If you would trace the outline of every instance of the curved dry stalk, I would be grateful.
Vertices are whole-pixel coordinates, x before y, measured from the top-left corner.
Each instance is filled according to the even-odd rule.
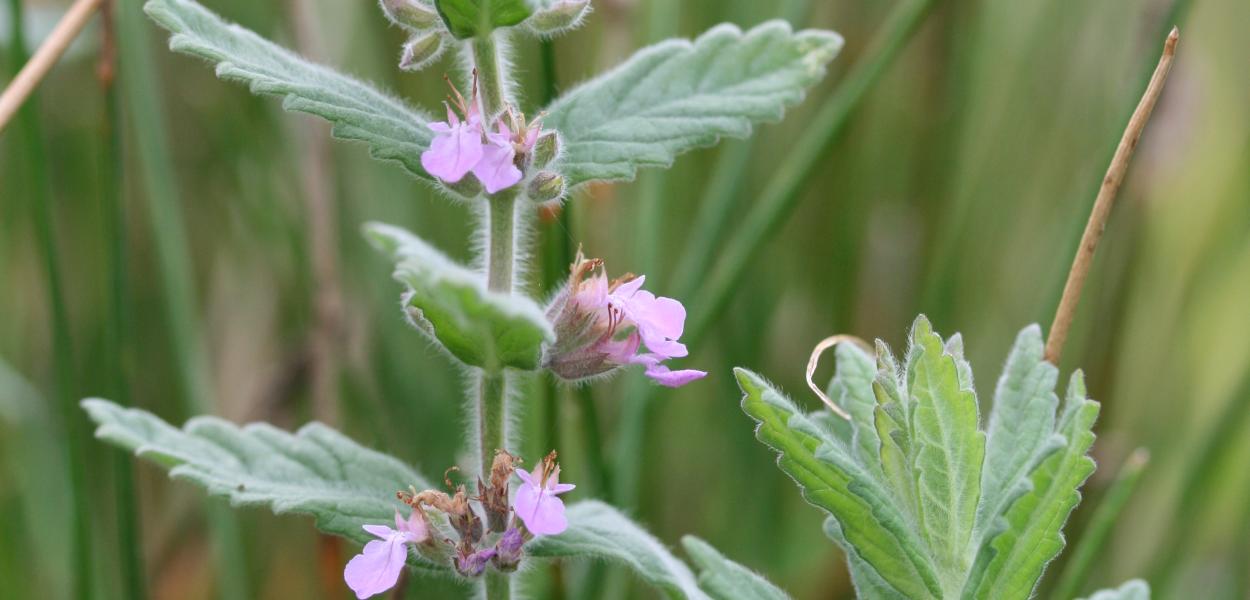
[[[1161,58],[1143,95],[1128,124],[1101,185],[1075,257],[1046,343],[1045,360],[1054,365],[1058,364],[1096,249],[1104,231],[1117,194],[1123,182],[1138,142],[1161,93],[1172,64],[1179,35],[1179,29],[1174,27],[1166,40]]]
[[[77,0],[61,19],[48,37],[0,96],[0,132],[3,130],[85,26],[89,18],[102,4],[103,0]]]
[[[865,341],[855,336],[842,334],[828,337],[818,343],[811,353],[806,369],[806,381],[809,387],[831,411],[849,422],[852,418],[843,408],[834,403],[820,387],[813,380],[820,358],[824,352],[840,343],[849,342],[864,348],[871,354],[876,353]]]

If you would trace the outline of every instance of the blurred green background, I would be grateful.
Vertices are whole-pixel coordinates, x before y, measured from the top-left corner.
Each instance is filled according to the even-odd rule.
[[[668,544],[692,532],[805,600],[851,596],[841,553],[819,532],[823,514],[805,505],[742,415],[730,368],[742,364],[766,375],[814,408],[801,380],[808,351],[826,334],[849,333],[901,346],[908,324],[923,311],[943,334],[963,332],[984,405],[1016,331],[1033,321],[1048,326],[1102,173],[1173,20],[1183,28],[1178,59],[1111,221],[1061,366],[1086,368],[1092,396],[1104,403],[1094,452],[1100,465],[1066,531],[1071,548],[1132,449],[1145,446],[1153,459],[1098,557],[1085,591],[1140,575],[1164,598],[1250,598],[1250,115],[1250,4],[1242,0],[866,1],[597,0],[587,26],[549,46],[522,39],[515,47],[527,111],[657,38],[694,35],[724,20],[747,26],[770,18],[839,31],[847,40],[826,81],[780,123],[760,127],[755,138],[685,155],[669,173],[648,172],[634,184],[594,187],[575,196],[563,221],[544,214],[533,236],[537,264],[558,264],[565,239],[606,260],[613,272],[645,272],[655,293],[699,290],[711,265],[686,265],[694,238],[725,246],[821,106],[832,98],[899,4],[933,5],[827,150],[780,229],[765,239],[731,301],[681,365],[711,371],[706,381],[639,399],[641,373],[631,372],[585,392],[535,386],[523,405],[527,457],[556,445],[578,498],[610,495]],[[353,145],[325,142],[326,127],[215,78],[210,68],[166,51],[165,36],[140,16],[137,0],[118,0],[121,52],[115,97],[105,93],[96,72],[102,30],[95,24],[48,78],[24,119],[0,133],[0,533],[0,597],[69,598],[74,550],[68,490],[76,465],[85,487],[96,597],[127,597],[116,481],[131,476],[119,452],[88,438],[86,419],[66,403],[105,394],[179,423],[197,411],[294,427],[314,418],[330,421],[366,445],[396,454],[434,477],[456,461],[462,421],[460,372],[403,324],[388,266],[358,235],[361,222],[377,219],[409,227],[460,259],[470,259],[471,212]],[[144,580],[152,598],[342,598],[340,569],[351,549],[319,541],[306,519],[245,510],[232,520],[197,490],[139,463],[134,468]],[[402,38],[370,0],[204,0],[205,5],[258,32],[433,109],[451,60],[417,75],[395,69]],[[531,572],[535,596],[601,597],[583,565]],[[25,32],[31,49],[69,3],[28,0]],[[5,81],[22,59],[9,0],[0,12]],[[610,478],[591,472],[586,402],[594,406]],[[408,598],[455,597],[455,586],[413,581]],[[63,329],[50,293],[48,248],[55,248]],[[614,594],[645,598],[652,592],[607,572]],[[559,273],[532,271],[534,294]],[[1062,556],[1042,585],[1043,598],[1063,565]],[[216,560],[215,543],[231,549],[231,561]],[[709,308],[685,297],[691,316]]]

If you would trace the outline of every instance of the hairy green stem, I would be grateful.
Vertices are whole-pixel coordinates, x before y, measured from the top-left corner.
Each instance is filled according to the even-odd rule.
[[[490,291],[511,295],[514,291],[515,262],[519,253],[516,229],[518,191],[515,187],[486,198],[488,215],[487,232],[487,286]],[[508,404],[510,379],[503,371],[489,372],[482,370],[479,375],[478,397],[476,401],[478,432],[478,464],[483,478],[488,476],[495,451],[507,447]],[[502,62],[494,34],[485,34],[472,40],[473,63],[479,79],[479,90],[485,114],[489,119],[497,115],[511,102],[507,97],[507,88],[501,66]],[[484,597],[488,600],[508,600],[510,596],[510,574],[489,570],[483,578]]]
[[[474,64],[478,78],[479,88],[484,114],[487,119],[497,116],[509,102],[506,96],[507,88],[502,70],[503,61],[499,53],[498,44],[494,34],[486,34],[473,39],[471,43],[472,47]]]
[[[87,438],[85,417],[75,404],[73,355],[68,312],[61,280],[60,258],[53,229],[52,193],[36,95],[32,94],[18,114],[16,123],[29,176],[29,197],[32,201],[35,232],[46,278],[52,321],[53,366],[55,374],[55,394],[60,421],[64,430],[70,487],[68,491],[71,507],[71,539],[73,574],[72,594],[74,598],[87,599],[93,597],[92,580],[91,531],[89,527],[91,515],[86,492],[86,458],[82,441]],[[10,0],[10,56],[13,61],[13,72],[17,72],[27,60],[23,7],[21,0]]]
[[[185,412],[190,415],[208,412],[214,401],[204,343],[196,314],[192,264],[184,228],[185,224],[174,178],[175,171],[168,146],[156,68],[150,51],[148,23],[143,13],[141,0],[120,0],[117,16],[121,95],[131,121],[143,189],[145,193],[170,342]],[[205,508],[212,533],[219,572],[218,596],[222,598],[250,597],[243,544],[237,521],[226,505],[219,501],[210,501]]]
[[[511,294],[513,290],[514,261],[516,254],[515,226],[517,198],[514,192],[505,191],[488,200],[489,224],[487,278],[488,289],[495,292]]]
[[[479,417],[478,425],[480,441],[479,448],[479,463],[484,480],[489,473],[496,449],[505,449],[506,416],[505,412],[507,379],[503,373],[492,373],[484,371],[480,374],[476,406]]]

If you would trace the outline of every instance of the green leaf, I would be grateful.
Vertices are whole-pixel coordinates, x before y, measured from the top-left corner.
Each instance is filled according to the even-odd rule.
[[[97,424],[96,437],[137,454],[168,470],[171,478],[191,481],[205,488],[212,495],[227,497],[233,506],[266,506],[277,514],[294,513],[312,515],[319,530],[364,544],[374,538],[361,529],[364,524],[390,524],[401,505],[396,498],[396,492],[414,486],[419,490],[433,487],[425,479],[396,459],[361,446],[340,433],[320,423],[309,423],[294,435],[260,422],[241,427],[214,417],[195,417],[179,430],[146,411],[124,408],[102,399],[86,399],[81,404]],[[409,560],[412,565],[429,569],[439,568],[414,556]]]
[[[534,557],[605,559],[620,563],[635,571],[641,578],[662,591],[671,599],[703,600],[709,598],[700,588],[690,569],[655,538],[611,506],[597,501],[585,501],[570,505],[566,513],[569,523],[568,529],[560,535],[538,537],[526,545],[526,551]]]
[[[696,148],[713,145],[722,137],[748,137],[754,123],[780,120],[785,108],[801,101],[806,89],[824,77],[825,66],[842,47],[842,38],[833,32],[810,30],[794,32],[785,21],[769,21],[745,33],[733,25],[716,26],[693,42],[671,39],[641,50],[623,64],[567,93],[548,109],[544,124],[559,131],[565,148],[558,166],[571,187],[594,180],[631,181],[640,167],[671,165],[677,155]]]
[[[1150,600],[1151,596],[1151,592],[1149,586],[1145,581],[1139,579],[1135,579],[1126,582],[1118,588],[1101,590],[1082,600]]]
[[[929,545],[944,573],[943,588],[947,595],[958,594],[976,550],[971,543],[980,491],[981,470],[985,451],[985,438],[979,427],[978,405],[974,391],[964,387],[956,357],[949,353],[927,319],[921,316],[913,324],[907,373],[908,393],[915,406],[914,423],[919,500],[923,530]]]
[[[987,428],[986,457],[982,480],[982,495],[977,516],[977,539],[982,539],[991,529],[994,523],[1014,500],[1028,491],[1031,486],[1029,475],[1044,458],[1062,446],[1064,439],[1053,432],[1058,399],[1054,391],[1059,371],[1044,359],[1044,345],[1041,328],[1033,324],[1019,333],[997,385]]]
[[[704,541],[692,536],[685,536],[682,540],[683,547],[699,570],[698,581],[700,588],[716,600],[788,600],[790,596],[758,574],[728,559]]]
[[[443,20],[453,35],[461,40],[489,33],[493,28],[517,25],[530,16],[531,10],[525,0],[435,0],[434,4]]]
[[[465,364],[495,371],[505,367],[534,371],[539,367],[544,344],[554,340],[554,333],[541,308],[528,298],[491,292],[487,289],[484,275],[459,265],[408,231],[384,224],[370,223],[365,226],[365,233],[374,246],[397,262],[395,278],[409,288],[403,300],[406,313],[417,328],[428,335],[453,356]]]
[[[935,570],[922,541],[916,535],[914,525],[905,518],[886,489],[852,458],[847,448],[823,428],[813,422],[788,399],[757,375],[743,369],[736,369],[735,374],[744,394],[742,405],[744,411],[758,423],[755,437],[779,453],[778,466],[793,478],[807,501],[831,514],[843,525],[846,538],[856,549],[860,557],[894,588],[909,598],[942,597]]]
[[[420,154],[428,147],[432,136],[427,124],[428,117],[397,99],[355,79],[308,61],[244,28],[231,24],[192,0],[150,0],[145,6],[146,13],[171,33],[170,46],[172,50],[202,58],[215,65],[217,77],[248,85],[252,93],[281,96],[284,109],[316,115],[331,121],[336,138],[365,142],[374,158],[399,162],[406,170],[417,176],[428,177],[419,161]]]
[[[823,532],[842,549],[847,558],[853,585],[856,591],[856,599],[861,600],[893,600],[906,598],[881,577],[873,568],[861,558],[855,548],[847,542],[835,517],[829,516],[823,524]]]
[[[1079,371],[1072,376],[1062,412],[1057,422],[1057,432],[1065,438],[1064,447],[1047,457],[1031,475],[1032,489],[1017,499],[1006,512],[1008,528],[982,548],[963,596],[982,599],[1029,598],[1046,566],[1065,546],[1062,529],[1070,513],[1080,500],[1079,488],[1095,469],[1095,463],[1086,455],[1095,440],[1092,428],[1099,411],[1099,404],[1086,398],[1083,376]]]
[[[836,363],[836,373],[827,388],[827,395],[851,415],[853,424],[852,444],[861,463],[873,470],[880,471],[880,464],[877,458],[880,452],[880,440],[874,424],[877,401],[872,387],[878,372],[874,359],[854,344],[840,343],[835,347]]]

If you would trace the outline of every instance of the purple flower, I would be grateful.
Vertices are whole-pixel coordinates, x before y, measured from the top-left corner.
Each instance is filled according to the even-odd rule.
[[[432,140],[430,148],[421,154],[421,162],[426,171],[444,182],[457,183],[480,162],[485,152],[483,146],[481,121],[475,101],[467,109],[467,118],[463,123],[450,106],[447,107],[448,121],[431,123],[428,126],[438,135]]]
[[[367,543],[360,554],[350,560],[344,569],[344,578],[347,584],[361,600],[388,590],[396,584],[408,556],[408,544],[418,544],[430,538],[426,520],[415,510],[412,514],[406,522],[397,512],[395,516],[396,529],[381,525],[364,525],[362,529],[379,538]]]
[[[471,172],[490,195],[513,186],[525,178],[522,169],[524,158],[531,154],[541,131],[539,120],[528,123],[510,108],[493,121],[494,133],[484,120],[479,105],[475,78],[473,90],[467,102],[453,85],[453,104],[447,105],[448,121],[428,124],[436,134],[428,150],[422,153],[421,162],[426,171],[445,183],[457,183]],[[464,122],[458,115],[464,114]]]
[[[519,469],[514,470],[523,483],[517,491],[514,501],[514,509],[529,531],[535,535],[556,535],[562,533],[568,526],[563,501],[556,496],[575,489],[575,485],[559,483],[559,467],[555,462],[554,452],[537,465],[532,473]]]
[[[706,372],[694,370],[671,371],[662,361],[687,356],[687,347],[676,340],[683,334],[686,312],[684,306],[675,299],[660,297],[641,289],[646,278],[629,276],[609,283],[601,261],[584,259],[580,254],[572,267],[569,284],[548,309],[548,317],[555,323],[557,339],[548,352],[545,362],[546,367],[563,378],[577,380],[606,373],[622,365],[637,364],[645,367],[645,375],[667,387],[677,387],[706,376]]]

